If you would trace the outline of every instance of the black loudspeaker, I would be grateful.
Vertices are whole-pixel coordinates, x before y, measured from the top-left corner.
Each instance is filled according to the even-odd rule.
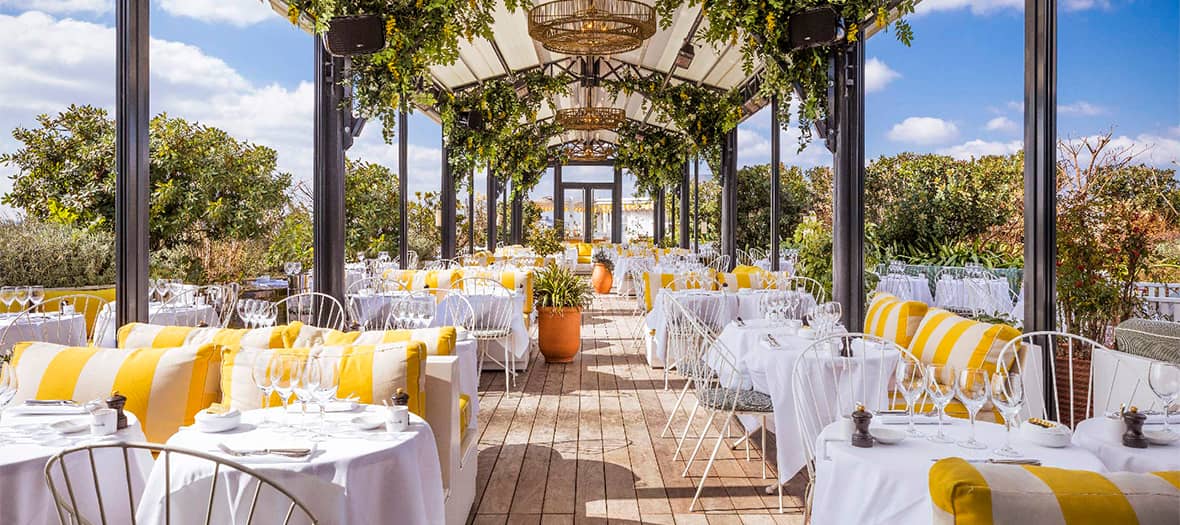
[[[794,14],[790,16],[788,23],[788,41],[783,43],[789,49],[802,49],[832,44],[838,40],[838,28],[839,20],[835,11],[827,8],[820,8]]]
[[[484,126],[484,121],[482,112],[478,110],[472,110],[458,113],[457,120],[459,125],[477,131],[482,130]]]
[[[350,16],[336,17],[329,21],[329,28],[323,37],[325,46],[330,54],[337,56],[351,56],[376,53],[385,47],[385,31],[383,19],[377,15],[356,15]]]

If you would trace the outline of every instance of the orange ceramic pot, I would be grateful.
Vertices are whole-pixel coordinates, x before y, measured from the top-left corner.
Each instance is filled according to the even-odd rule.
[[[576,355],[580,347],[581,321],[581,309],[576,307],[559,308],[547,307],[538,308],[538,347],[548,363],[570,363]]]
[[[597,293],[602,294],[606,294],[610,293],[613,283],[613,277],[610,271],[601,263],[596,263],[593,268],[591,279],[592,286]]]

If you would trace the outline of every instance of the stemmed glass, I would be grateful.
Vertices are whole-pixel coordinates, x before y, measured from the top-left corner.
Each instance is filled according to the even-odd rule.
[[[257,321],[260,327],[269,327],[274,326],[278,313],[278,307],[276,304],[266,301],[259,301],[259,305]]]
[[[1009,457],[1018,457],[1022,454],[1011,446],[1011,430],[1014,425],[1024,403],[1023,379],[1019,373],[1002,370],[994,374],[991,381],[991,401],[999,409],[1004,420],[1006,430],[1004,447],[993,452],[998,455]]]
[[[916,404],[926,390],[926,379],[921,362],[915,360],[903,359],[896,368],[896,383],[898,388],[907,404],[908,427],[907,434],[913,437],[924,437],[923,433],[918,430],[914,421],[915,413],[917,408]]]
[[[263,394],[263,419],[258,426],[263,427],[269,427],[274,425],[265,409],[269,408],[271,395],[275,390],[272,372],[277,366],[276,357],[273,352],[263,352],[256,356],[252,365],[251,377],[255,385]]]
[[[31,299],[31,289],[27,285],[22,287],[16,287],[16,298],[15,302],[20,305],[20,311],[24,311]]]
[[[955,370],[949,365],[932,365],[927,368],[926,392],[930,397],[938,411],[938,424],[936,434],[928,437],[930,441],[938,443],[949,443],[954,442],[943,432],[943,424],[946,407],[954,396],[956,379]]]
[[[976,416],[978,412],[988,400],[989,390],[989,383],[986,371],[978,368],[968,368],[959,371],[956,377],[955,388],[956,395],[969,412],[970,422],[970,436],[967,440],[958,442],[959,446],[970,449],[982,449],[988,446],[976,440],[975,426]]]
[[[302,269],[301,262],[295,261],[284,263],[284,271],[286,275],[290,276],[294,276],[300,273]]]
[[[287,412],[288,402],[293,390],[298,383],[298,360],[292,356],[279,356],[270,371],[271,380],[274,391],[279,394],[279,398],[283,408],[283,413],[281,426],[288,427],[287,421],[288,417]]]
[[[39,310],[41,305],[45,299],[45,290],[44,286],[38,285],[29,287],[30,293],[30,301],[33,307]]]
[[[339,388],[340,374],[340,360],[321,356],[316,359],[319,365],[320,373],[318,386],[313,390],[313,398],[319,405],[319,431],[315,439],[319,440],[326,436],[325,429],[325,414],[328,403],[336,397]]]
[[[1163,407],[1164,427],[1164,432],[1173,433],[1169,421],[1169,409],[1180,395],[1180,367],[1173,363],[1156,361],[1150,364],[1148,375],[1149,387],[1161,402]]]
[[[251,299],[243,299],[238,302],[237,306],[238,314],[246,329],[253,328],[252,322],[253,320],[252,306],[255,300]]]
[[[15,287],[9,286],[0,287],[0,303],[3,303],[5,307],[5,312],[11,309],[11,306],[16,298],[16,291]]]
[[[314,400],[314,393],[319,387],[321,375],[319,361],[315,358],[310,356],[298,360],[298,381],[293,387],[293,391],[301,406],[301,412],[299,433],[304,433],[308,430],[306,409],[308,403]]]

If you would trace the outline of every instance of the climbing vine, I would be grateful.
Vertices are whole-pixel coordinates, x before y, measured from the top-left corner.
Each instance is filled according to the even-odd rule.
[[[636,178],[636,189],[641,193],[652,195],[658,189],[671,187],[681,182],[683,164],[691,153],[691,147],[687,137],[681,133],[658,127],[645,125],[633,121],[629,121],[616,130],[618,135],[615,159],[617,165],[630,171]]]

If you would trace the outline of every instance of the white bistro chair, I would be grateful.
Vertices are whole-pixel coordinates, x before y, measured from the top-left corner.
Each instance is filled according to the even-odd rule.
[[[284,325],[296,321],[312,327],[332,329],[343,331],[345,327],[345,313],[343,308],[334,297],[316,292],[306,292],[290,296],[274,303],[277,308]]]
[[[516,377],[516,357],[511,344],[512,334],[511,329],[514,312],[515,303],[512,291],[496,280],[479,277],[467,277],[459,280],[452,288],[452,293],[460,294],[466,299],[475,313],[468,331],[480,346],[479,371],[481,375],[485,359],[503,367],[505,375],[505,394],[509,393]],[[497,345],[502,349],[502,354],[497,355],[493,348]]]

